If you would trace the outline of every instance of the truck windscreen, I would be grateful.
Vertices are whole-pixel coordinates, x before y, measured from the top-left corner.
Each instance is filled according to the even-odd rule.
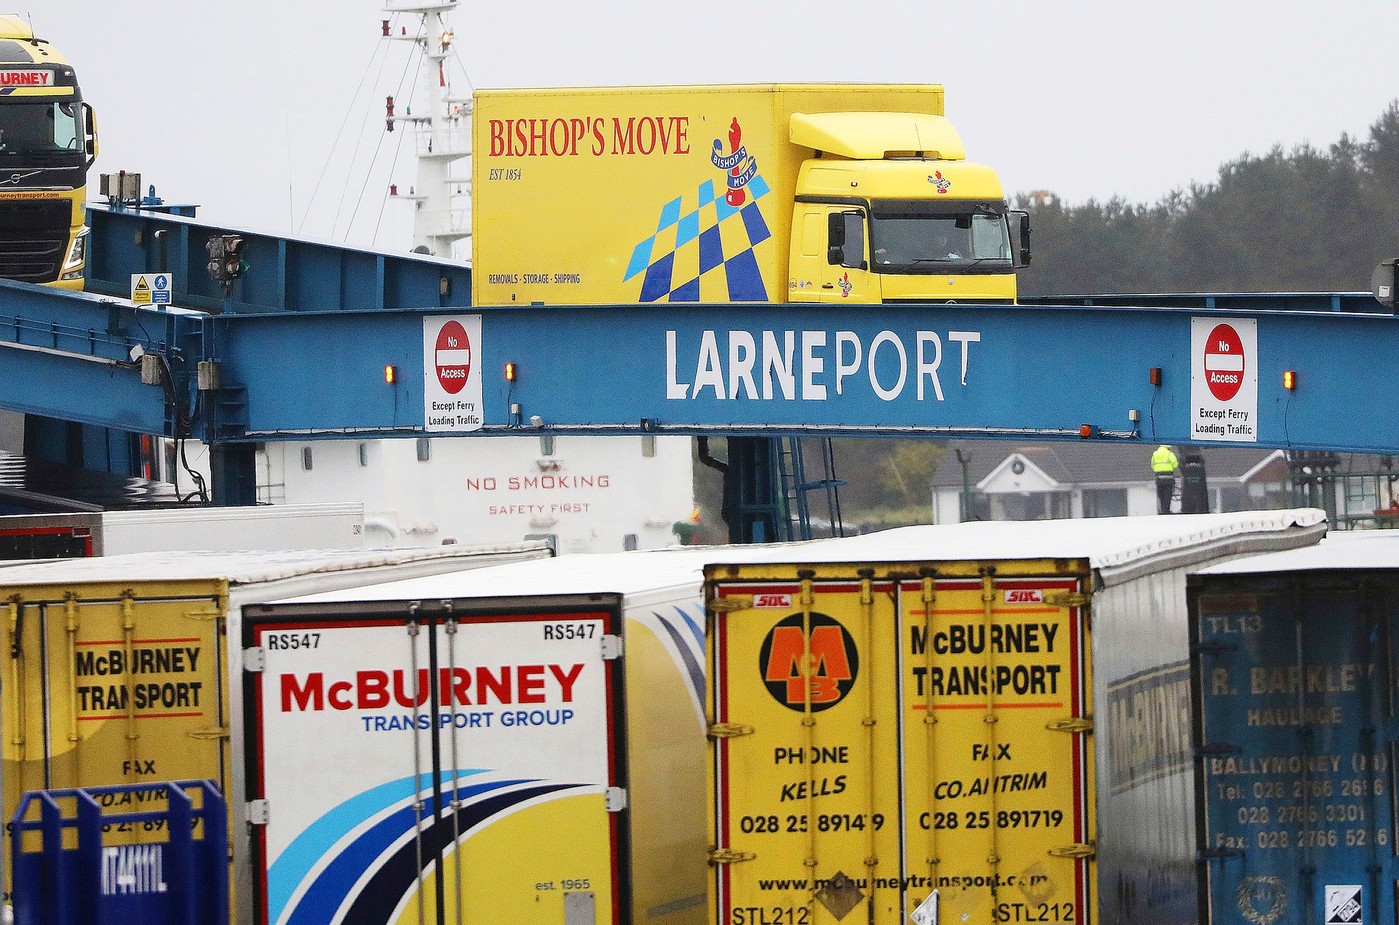
[[[1003,206],[998,204],[937,202],[922,206],[911,203],[892,205],[871,204],[870,236],[874,271],[886,273],[939,273],[954,269],[980,269],[991,272],[1005,272],[1011,268],[1011,244]]]
[[[79,104],[70,100],[58,102],[0,101],[0,158],[34,158],[47,159],[64,156],[80,158],[84,156]]]

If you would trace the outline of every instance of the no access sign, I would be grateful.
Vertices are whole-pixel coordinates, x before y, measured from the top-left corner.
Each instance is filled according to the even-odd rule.
[[[479,315],[463,316],[429,316],[424,318],[423,339],[423,357],[425,429],[430,432],[462,432],[479,430],[482,426],[482,386],[480,362],[482,320]]]
[[[471,370],[472,353],[471,339],[460,322],[451,319],[441,326],[436,337],[433,360],[438,383],[445,392],[455,395],[461,392],[465,386]]]
[[[1258,428],[1258,360],[1256,319],[1191,318],[1191,440],[1256,443]]]

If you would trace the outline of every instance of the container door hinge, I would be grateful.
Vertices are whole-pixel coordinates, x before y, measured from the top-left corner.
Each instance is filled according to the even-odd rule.
[[[264,647],[251,647],[243,650],[243,667],[245,671],[255,673],[261,672],[265,669],[266,655]]]
[[[247,820],[249,824],[256,825],[268,825],[270,812],[268,799],[257,799],[247,802]]]
[[[1205,743],[1194,750],[1197,757],[1207,757],[1224,756],[1242,753],[1241,746],[1224,743]]]
[[[230,730],[226,727],[209,727],[211,728],[198,729],[189,731],[186,735],[191,738],[198,740],[226,740],[230,738]]]
[[[714,849],[707,854],[710,864],[726,864],[752,860],[756,858],[756,853],[739,851],[728,849]]]
[[[1212,848],[1201,850],[1197,852],[1197,860],[1206,861],[1222,861],[1231,859],[1244,857],[1245,853],[1242,849],[1232,848]]]
[[[1092,717],[1070,717],[1049,722],[1045,724],[1045,728],[1051,731],[1056,731],[1068,733],[1091,733],[1095,727]]]
[[[733,738],[754,733],[755,729],[751,725],[732,723],[712,723],[707,726],[707,737],[712,740]]]
[[[715,613],[729,613],[753,608],[754,599],[753,595],[732,595],[727,597],[717,598],[709,602],[709,609]]]
[[[616,787],[608,787],[605,791],[605,804],[607,812],[620,812],[626,809],[628,805],[628,797],[627,792],[624,788]]]
[[[1090,595],[1082,592],[1051,592],[1044,595],[1045,604],[1055,607],[1083,607],[1090,602]]]
[[[603,660],[615,660],[621,658],[624,650],[624,646],[622,637],[618,635],[603,635],[601,638],[601,651]]]
[[[189,610],[183,614],[188,619],[207,622],[217,620],[224,617],[224,611],[215,605],[201,608]]]
[[[1093,858],[1096,854],[1096,846],[1090,843],[1076,843],[1049,849],[1047,853],[1052,856],[1057,857],[1076,859]]]

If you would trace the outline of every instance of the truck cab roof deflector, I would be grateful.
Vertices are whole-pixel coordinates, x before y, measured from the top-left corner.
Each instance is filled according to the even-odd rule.
[[[959,133],[946,117],[926,114],[886,112],[837,112],[833,113],[793,113],[790,122],[790,141],[794,144],[841,157],[860,160],[877,160],[892,156],[917,154],[943,160],[963,160],[966,155]]]

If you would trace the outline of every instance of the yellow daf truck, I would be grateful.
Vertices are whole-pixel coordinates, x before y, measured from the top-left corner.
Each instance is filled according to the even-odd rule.
[[[1012,302],[1016,295],[1014,270],[1030,261],[1028,215],[1009,209],[994,170],[967,160],[961,137],[945,116],[942,86],[813,84],[694,87],[477,91],[473,116],[473,298],[476,305],[680,302]]]
[[[86,174],[97,154],[96,126],[92,108],[82,100],[73,67],[48,41],[36,37],[31,27],[19,17],[0,14],[0,277],[78,290],[83,289],[86,259]]]

